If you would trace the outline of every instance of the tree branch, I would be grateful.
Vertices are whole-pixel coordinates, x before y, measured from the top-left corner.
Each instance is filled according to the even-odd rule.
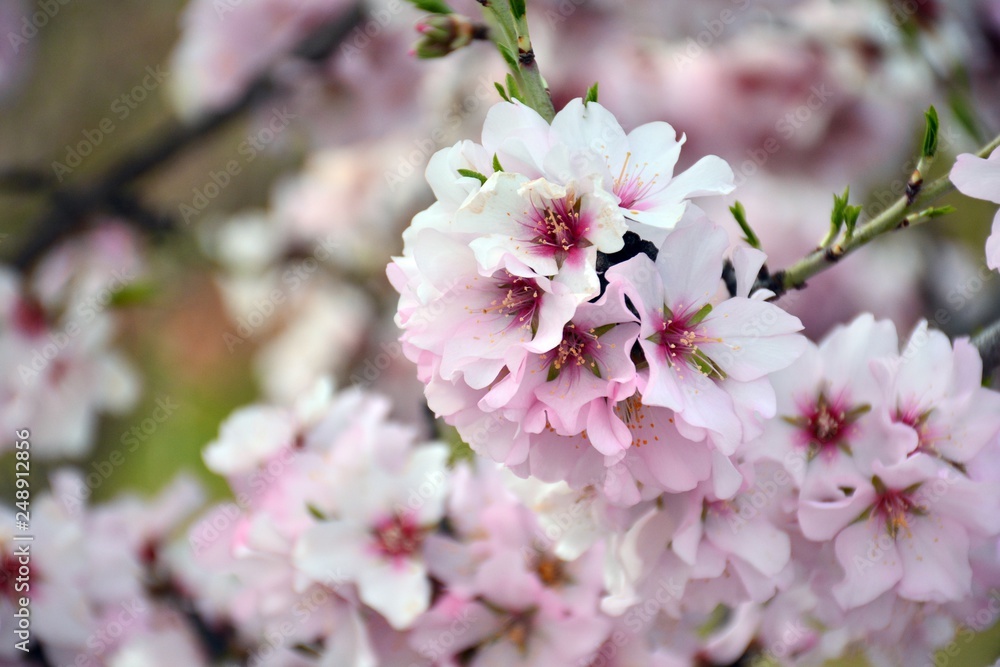
[[[921,187],[915,196],[904,195],[887,209],[858,228],[852,237],[841,243],[819,248],[788,268],[774,273],[758,286],[770,289],[779,297],[788,291],[804,288],[808,279],[830,268],[842,258],[884,233],[898,229],[922,224],[938,215],[925,207],[956,188],[946,175],[926,185]],[[1000,135],[976,154],[981,157],[986,157],[1000,145]]]
[[[279,88],[270,68],[254,79],[241,96],[228,105],[189,124],[170,123],[155,136],[150,143],[127,153],[88,187],[68,186],[52,189],[52,179],[45,174],[23,169],[0,170],[0,187],[24,190],[51,190],[49,205],[37,220],[28,226],[33,232],[11,261],[12,266],[25,273],[54,245],[64,237],[84,227],[93,214],[103,212],[117,214],[148,231],[161,232],[177,227],[171,218],[148,210],[130,190],[136,181],[166,164],[184,150],[202,141],[264,100],[276,94]],[[363,18],[364,11],[359,3],[343,15],[312,32],[292,51],[292,55],[313,62],[319,62],[329,56]]]

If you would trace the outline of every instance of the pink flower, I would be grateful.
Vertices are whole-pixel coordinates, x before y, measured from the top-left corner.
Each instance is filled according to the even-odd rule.
[[[456,474],[453,494],[448,505],[453,534],[434,536],[428,540],[429,568],[449,591],[416,625],[410,643],[423,655],[440,659],[444,649],[434,641],[444,628],[460,623],[460,642],[447,647],[447,655],[472,655],[470,664],[482,666],[513,664],[535,665],[576,664],[592,656],[609,631],[610,619],[599,611],[598,602],[603,585],[602,572],[603,551],[597,544],[568,560],[553,554],[553,544],[530,509],[504,487],[499,471],[481,461],[474,469],[463,468]]]
[[[623,305],[616,289],[610,289],[601,299],[594,303],[584,303],[577,309],[572,321],[564,325],[558,344],[543,353],[530,355],[495,385],[480,401],[480,406],[488,411],[499,409],[516,415],[524,430],[532,434],[551,428],[563,435],[574,435],[586,428],[591,413],[583,409],[593,402],[610,395],[618,386],[635,381],[635,366],[628,355],[638,332],[638,325],[632,321],[634,317]],[[592,442],[595,448],[607,455],[615,455],[621,448],[620,443],[598,437]]]
[[[432,445],[416,448],[402,460],[380,461],[391,449],[378,440],[394,436],[389,431],[375,434],[372,440],[358,442],[354,454],[360,459],[352,465],[346,461],[331,471],[332,484],[324,498],[315,499],[316,507],[329,517],[306,531],[294,548],[294,562],[299,569],[319,583],[331,570],[357,585],[360,599],[381,614],[396,630],[408,627],[429,606],[431,590],[423,555],[423,545],[426,535],[441,520],[447,477],[445,467],[448,451],[443,445]]]
[[[613,114],[596,102],[585,103],[578,98],[569,102],[553,119],[551,131],[555,146],[544,164],[548,173],[597,174],[602,187],[615,195],[622,212],[631,222],[640,224],[632,231],[642,231],[647,238],[659,240],[656,230],[670,229],[679,221],[687,208],[689,199],[702,196],[727,194],[733,190],[733,171],[725,161],[715,156],[703,157],[687,170],[675,176],[674,172],[685,137],[677,138],[675,129],[665,122],[646,123],[626,134]]]
[[[870,467],[844,468],[804,489],[797,515],[804,535],[810,540],[834,540],[836,555],[845,576],[831,591],[843,610],[869,603],[890,590],[903,599],[928,602],[960,601],[971,593],[971,571],[968,552],[971,535],[995,535],[1000,533],[1000,495],[994,485],[972,481],[943,461],[919,452],[890,467],[875,459]]]
[[[566,284],[574,293],[590,297],[597,294],[599,287],[596,271],[597,252],[612,253],[622,248],[625,222],[612,197],[598,185],[584,181],[572,181],[563,186],[541,179],[531,180],[520,174],[499,172],[490,177],[477,194],[459,209],[454,218],[454,231],[478,235],[470,244],[482,271],[491,273],[500,268],[505,255],[509,254],[539,274]]]
[[[836,328],[817,346],[810,343],[802,357],[786,369],[774,373],[771,377],[777,396],[777,417],[767,422],[763,435],[746,448],[749,457],[770,459],[782,463],[800,486],[807,474],[820,475],[839,458],[857,453],[862,456],[870,455],[860,443],[870,444],[869,437],[879,438],[880,433],[866,438],[865,428],[874,429],[870,413],[883,404],[876,378],[868,366],[874,359],[898,356],[898,343],[895,327],[888,321],[876,322],[871,315],[861,315],[848,325]]]
[[[927,322],[920,322],[900,355],[874,362],[872,368],[879,382],[882,393],[878,414],[882,425],[882,458],[890,462],[918,452],[933,456],[961,469],[982,451],[1000,432],[1000,394],[981,386],[983,366],[978,352],[968,339],[958,339],[953,343],[940,331],[928,330]]]
[[[748,298],[749,285],[741,296],[717,300],[727,239],[724,231],[705,220],[681,224],[667,236],[655,263],[643,254],[608,270],[609,282],[619,284],[639,312],[641,327],[639,342],[649,369],[638,377],[644,403],[670,408],[676,412],[678,427],[685,436],[698,440],[708,433],[722,452],[730,455],[745,436],[744,402],[751,401],[755,411],[765,418],[774,415],[774,394],[767,380],[768,374],[790,365],[805,347],[805,339],[794,334],[802,328],[798,319],[759,299]],[[753,386],[750,397],[743,391]]]

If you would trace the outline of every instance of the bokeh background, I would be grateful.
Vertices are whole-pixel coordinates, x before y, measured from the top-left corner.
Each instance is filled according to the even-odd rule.
[[[95,410],[96,429],[81,455],[35,456],[35,480],[69,463],[94,476],[94,502],[128,491],[151,496],[182,470],[199,477],[212,497],[223,497],[228,486],[205,469],[200,453],[233,409],[258,400],[286,402],[316,377],[332,372],[340,385],[366,384],[395,397],[399,417],[431,427],[412,369],[394,346],[394,296],[383,267],[402,247],[401,230],[433,198],[421,175],[432,152],[466,137],[476,139],[504,64],[489,43],[475,43],[441,60],[418,61],[408,53],[417,37],[412,25],[423,14],[399,0],[371,2],[368,15],[348,26],[346,39],[314,61],[288,55],[314,29],[348,14],[348,2],[305,0],[161,0],[0,0],[0,258],[13,263],[40,231],[60,196],[88,191],[131,155],[141,154],[176,128],[221,113],[251,80],[266,74],[271,90],[120,189],[143,211],[133,217],[100,205],[70,214],[58,239],[82,244],[81,234],[105,234],[105,250],[91,253],[104,270],[134,260],[134,278],[112,286],[113,347],[123,353],[141,387],[119,412]],[[1000,131],[1000,2],[963,0],[802,2],[789,0],[538,0],[528,3],[539,61],[558,107],[600,81],[600,99],[628,127],[663,119],[688,136],[682,164],[713,152],[731,160],[741,186],[732,198],[741,199],[776,269],[807,253],[824,234],[832,195],[850,184],[853,201],[876,214],[906,181],[923,128],[923,110],[935,103],[942,116],[942,153],[932,175],[944,174],[954,157]],[[993,209],[956,195],[946,199],[961,211],[931,225],[884,238],[784,300],[816,336],[865,309],[894,320],[903,332],[925,317],[952,335],[969,335],[1000,315],[1000,282],[984,266],[982,251]],[[986,665],[1000,655],[1000,635],[993,632],[965,646],[949,664]],[[240,170],[212,191],[210,184],[234,161]],[[83,143],[93,147],[74,167],[70,155]],[[177,404],[162,421],[152,417],[163,404]],[[453,5],[475,17],[472,1]],[[1,477],[0,490],[12,494],[9,476]],[[247,141],[261,139],[250,160]]]

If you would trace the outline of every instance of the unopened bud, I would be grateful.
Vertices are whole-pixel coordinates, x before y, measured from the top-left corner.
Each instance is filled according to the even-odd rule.
[[[417,23],[416,30],[421,36],[413,47],[413,53],[420,58],[431,58],[442,57],[467,45],[473,40],[476,28],[469,18],[459,14],[437,14],[426,17]]]

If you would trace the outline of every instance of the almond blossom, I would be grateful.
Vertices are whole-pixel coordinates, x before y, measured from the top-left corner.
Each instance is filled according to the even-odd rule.
[[[799,321],[773,305],[744,295],[716,301],[726,244],[726,233],[710,223],[702,221],[679,225],[661,246],[655,263],[643,254],[608,270],[610,283],[620,285],[638,311],[642,327],[639,340],[649,371],[638,376],[644,403],[670,408],[677,413],[679,427],[686,436],[700,441],[707,432],[724,453],[731,454],[745,437],[741,403],[752,395],[753,411],[767,418],[775,413],[773,393],[766,376],[788,365],[804,350],[805,340],[793,334],[802,328]]]

